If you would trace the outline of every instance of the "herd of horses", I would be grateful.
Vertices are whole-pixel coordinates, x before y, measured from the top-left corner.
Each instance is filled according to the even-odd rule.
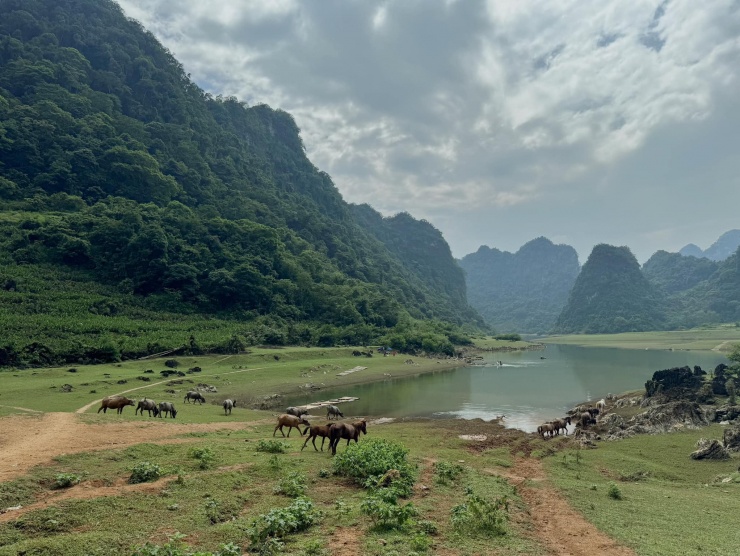
[[[301,450],[305,448],[310,439],[317,452],[316,441],[317,436],[322,438],[321,449],[323,452],[324,442],[328,437],[330,443],[329,447],[334,455],[341,439],[347,439],[347,446],[353,439],[357,444],[360,434],[367,434],[367,423],[365,419],[356,420],[349,422],[338,422],[339,417],[344,418],[343,414],[338,407],[330,404],[327,408],[326,420],[336,419],[324,425],[312,425],[303,416],[309,414],[305,408],[288,407],[285,413],[280,415],[273,434],[274,437],[278,429],[285,438],[283,427],[288,427],[288,438],[293,428],[297,428],[302,437],[310,431],[309,435],[306,439]],[[146,410],[149,416],[159,417],[168,416],[175,418],[177,411],[171,402],[162,402],[158,404],[153,400],[144,397],[138,403],[134,413],[143,415]],[[104,397],[98,410],[107,413],[107,409],[116,410],[120,415],[125,407],[135,405],[134,400],[120,395]],[[199,392],[191,391],[185,395],[184,402],[205,404],[205,399]],[[230,415],[237,402],[227,398],[222,404],[225,415]],[[306,428],[301,432],[302,424]]]
[[[568,433],[567,425],[571,425],[575,420],[575,425],[583,430],[589,426],[597,423],[596,419],[598,415],[604,411],[606,406],[606,401],[602,399],[593,406],[580,407],[573,411],[574,415],[570,415],[541,424],[537,429],[537,433],[544,438],[556,436],[563,430],[566,436]]]
[[[312,425],[302,415],[308,415],[308,411],[302,408],[289,407],[284,414],[279,415],[273,434],[274,437],[278,429],[285,438],[283,427],[288,427],[288,438],[293,428],[297,428],[301,436],[310,432],[301,449],[302,452],[311,439],[314,448],[317,452],[316,437],[322,437],[321,451],[323,451],[324,442],[328,438],[330,442],[329,447],[333,456],[339,443],[342,439],[347,439],[347,447],[352,439],[357,443],[361,433],[367,435],[367,423],[365,419],[361,419],[348,422],[330,422],[325,425]],[[336,419],[345,415],[334,405],[328,405],[326,420],[330,420],[332,416]],[[301,433],[300,425],[306,426]]]

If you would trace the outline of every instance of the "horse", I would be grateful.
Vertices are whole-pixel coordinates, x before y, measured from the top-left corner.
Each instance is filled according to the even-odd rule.
[[[330,447],[332,451],[332,455],[336,455],[336,449],[338,444],[341,439],[347,439],[347,446],[352,439],[357,443],[361,432],[367,435],[366,420],[362,419],[351,423],[346,423],[342,422],[333,424],[330,428]]]

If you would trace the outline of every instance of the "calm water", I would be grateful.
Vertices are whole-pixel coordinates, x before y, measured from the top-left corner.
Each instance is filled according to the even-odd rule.
[[[642,388],[654,371],[674,367],[698,365],[708,371],[728,360],[722,355],[714,352],[670,351],[652,350],[646,351],[610,348],[589,348],[550,344],[545,350],[509,353],[495,353],[484,355],[488,365],[484,367],[468,367],[403,379],[389,379],[382,382],[326,390],[288,399],[286,405],[297,405],[329,399],[336,396],[357,396],[359,401],[341,405],[345,414],[378,417],[445,417],[490,419],[503,414],[507,426],[533,432],[541,422],[563,415],[566,410],[585,400],[598,400],[607,394]],[[495,366],[500,359],[504,366]]]

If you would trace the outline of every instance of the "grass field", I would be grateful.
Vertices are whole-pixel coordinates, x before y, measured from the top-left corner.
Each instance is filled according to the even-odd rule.
[[[316,348],[293,347],[287,348],[254,349],[250,354],[227,356],[175,357],[180,365],[175,369],[184,372],[185,376],[162,377],[161,370],[172,370],[165,366],[166,358],[110,364],[42,369],[8,370],[0,372],[3,388],[0,394],[0,415],[18,412],[17,407],[41,411],[74,411],[95,400],[136,388],[128,397],[139,399],[145,396],[160,401],[172,401],[182,403],[185,392],[201,383],[217,387],[218,394],[205,396],[208,403],[202,406],[191,404],[191,410],[181,414],[181,418],[195,422],[207,422],[217,418],[222,400],[226,398],[236,399],[240,406],[259,406],[267,395],[298,393],[309,384],[313,390],[336,388],[346,385],[386,379],[388,374],[394,377],[407,376],[459,366],[461,361],[395,356],[353,357],[351,348]],[[341,377],[336,374],[362,365],[365,370]],[[124,411],[125,418],[134,418],[133,411]],[[73,387],[70,392],[63,392],[64,384]],[[96,405],[87,411],[95,413],[100,405]],[[187,372],[196,367],[202,368],[200,372]],[[405,364],[411,358],[414,364]]]
[[[609,347],[629,349],[664,349],[687,350],[707,350],[730,351],[732,345],[740,343],[740,327],[733,325],[724,325],[716,327],[676,331],[662,331],[612,334],[574,335],[549,336],[538,340],[544,343],[577,345],[587,347]]]
[[[545,459],[546,467],[554,482],[566,495],[573,505],[590,521],[613,537],[632,547],[642,556],[687,555],[718,556],[738,553],[740,535],[734,518],[740,511],[740,477],[737,457],[727,461],[696,461],[689,458],[699,437],[722,438],[722,426],[716,425],[701,430],[659,435],[644,435],[616,442],[600,443],[597,450],[565,451]],[[622,496],[621,500],[608,496],[610,483],[615,484]],[[731,482],[723,483],[722,478],[730,478]]]
[[[398,530],[375,524],[361,509],[368,492],[333,472],[332,459],[326,452],[300,451],[305,436],[275,437],[286,452],[273,454],[256,450],[261,440],[273,440],[275,409],[256,410],[268,395],[295,393],[310,383],[322,388],[434,371],[461,363],[448,360],[416,359],[412,365],[403,362],[409,357],[352,357],[352,348],[261,348],[239,356],[176,357],[185,376],[161,377],[165,358],[106,365],[20,370],[1,371],[0,417],[17,414],[0,422],[5,427],[43,422],[43,411],[73,412],[107,395],[142,386],[129,397],[174,401],[180,411],[176,421],[137,416],[130,407],[121,415],[97,413],[96,403],[75,421],[82,435],[93,427],[105,435],[156,429],[158,441],[124,440],[120,448],[57,455],[52,462],[0,483],[0,509],[23,505],[23,515],[0,514],[0,556],[23,553],[38,555],[129,554],[148,541],[162,546],[177,532],[186,546],[211,551],[230,541],[247,550],[256,517],[290,505],[293,499],[274,490],[281,484],[299,479],[318,513],[315,525],[285,537],[282,553],[294,555],[365,554],[376,556],[423,554],[466,555],[489,554],[542,556],[552,552],[535,521],[536,511],[503,476],[516,475],[523,460],[541,461],[550,481],[587,520],[641,556],[735,554],[740,541],[735,517],[740,510],[740,478],[737,455],[727,462],[694,461],[688,457],[699,437],[722,438],[722,426],[599,444],[596,450],[579,450],[565,438],[548,440],[481,421],[423,420],[370,425],[364,441],[387,438],[409,449],[408,459],[416,470],[416,486],[410,498],[419,514]],[[453,508],[470,503],[467,491],[494,502],[504,496],[510,500],[505,535],[473,533],[452,526]],[[147,462],[159,466],[162,478],[152,483],[127,484],[135,465]],[[200,382],[219,389],[203,406],[183,404],[183,393]],[[443,482],[434,465],[440,461],[461,469],[459,476]],[[219,402],[229,396],[241,402],[230,417],[224,416]],[[459,434],[488,434],[486,445],[460,439]],[[56,487],[61,476],[81,482],[66,489]],[[336,373],[361,365],[368,369],[340,378]],[[269,555],[271,547],[251,547]],[[61,391],[64,384],[72,386],[72,392]],[[617,489],[621,500],[608,496]],[[281,399],[271,400],[282,409]]]

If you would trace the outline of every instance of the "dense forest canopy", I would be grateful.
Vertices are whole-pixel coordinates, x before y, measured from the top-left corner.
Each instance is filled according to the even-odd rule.
[[[137,22],[126,18],[118,5],[108,0],[0,0],[0,259],[3,265],[0,310],[17,315],[10,307],[29,309],[29,267],[38,275],[70,277],[89,293],[99,284],[126,296],[122,306],[148,304],[181,313],[213,313],[247,322],[268,315],[279,329],[297,321],[364,331],[343,341],[369,341],[400,325],[407,331],[416,318],[432,324],[434,340],[448,348],[454,325],[482,326],[482,319],[467,305],[464,279],[438,229],[404,214],[385,219],[368,207],[353,207],[344,202],[329,176],[309,162],[296,123],[288,113],[264,105],[248,106],[235,98],[213,97],[196,86],[171,54]]]

